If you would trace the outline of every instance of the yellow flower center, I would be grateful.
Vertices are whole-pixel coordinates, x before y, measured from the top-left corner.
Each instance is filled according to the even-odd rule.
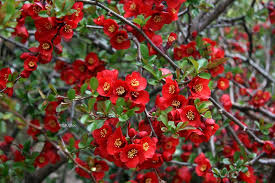
[[[28,63],[28,66],[32,68],[33,67],[35,66],[35,62],[31,61]]]
[[[128,151],[128,158],[132,159],[133,158],[136,156],[138,151],[135,149],[130,149],[132,150]]]
[[[44,50],[48,50],[50,48],[50,44],[48,43],[44,43],[43,42],[42,47]]]
[[[107,131],[105,128],[101,130],[100,131],[100,135],[102,138],[106,137]]]
[[[121,140],[119,139],[121,138],[119,138],[115,140],[114,145],[115,147],[119,148],[122,144]]]
[[[198,85],[193,86],[193,88],[195,91],[196,92],[201,92],[203,88],[203,85],[201,84],[196,84]]]
[[[104,92],[108,92],[110,88],[110,84],[107,82],[105,82],[103,86],[103,88]]]
[[[143,145],[143,149],[146,151],[148,151],[149,147],[149,145],[146,141]]]
[[[72,26],[67,24],[64,26],[64,31],[68,33],[71,33],[72,31]]]
[[[186,116],[188,119],[189,120],[194,120],[195,118],[195,117],[194,113],[190,110],[189,110],[186,115]]]
[[[134,86],[139,86],[139,81],[136,80],[136,79],[132,79],[134,80],[131,80],[131,85]]]
[[[176,100],[173,100],[171,105],[175,107],[175,108],[179,108],[181,104],[180,101]]]
[[[112,33],[115,31],[115,25],[112,25],[108,27],[108,31]]]
[[[153,21],[157,23],[161,22],[162,21],[162,17],[158,15],[156,15],[155,17],[154,15]]]
[[[205,164],[201,166],[200,169],[201,171],[205,171],[207,168],[207,166]]]
[[[134,3],[133,2],[130,6],[130,10],[135,10],[136,8],[136,4]]]
[[[120,86],[117,88],[116,89],[116,93],[120,96],[124,94],[125,92],[125,91],[124,87]]]
[[[168,90],[169,94],[174,94],[175,92],[175,86],[174,85],[170,85],[169,88],[169,92]]]

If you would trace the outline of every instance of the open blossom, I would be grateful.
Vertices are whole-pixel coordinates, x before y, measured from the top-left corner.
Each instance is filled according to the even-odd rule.
[[[195,159],[194,162],[197,163],[196,170],[196,172],[198,176],[202,176],[206,175],[206,173],[210,170],[211,166],[210,161],[205,157],[204,153],[199,154]]]
[[[204,79],[199,77],[194,77],[188,85],[189,89],[190,89],[191,95],[190,97],[194,99],[198,98],[201,99],[208,99],[210,97],[211,93],[209,86],[208,88],[209,81],[208,79]]]

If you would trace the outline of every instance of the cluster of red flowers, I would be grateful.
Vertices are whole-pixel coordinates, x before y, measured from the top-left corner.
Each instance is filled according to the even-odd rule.
[[[214,134],[219,127],[218,126],[213,119],[204,119],[198,111],[194,103],[194,99],[199,99],[203,101],[207,100],[210,96],[211,92],[208,86],[209,80],[198,77],[194,77],[188,85],[190,95],[187,100],[184,96],[179,94],[180,90],[178,85],[176,81],[175,81],[170,78],[166,78],[166,82],[163,86],[162,91],[162,98],[158,95],[156,99],[156,106],[162,110],[163,110],[170,106],[174,109],[168,113],[168,117],[169,121],[174,121],[176,126],[180,122],[187,122],[189,126],[193,129],[179,131],[179,136],[189,139],[197,145],[205,141],[208,141],[210,137]]]
[[[60,157],[57,152],[58,151],[51,143],[46,141],[42,150],[38,156],[36,158],[34,164],[35,167],[37,167],[41,168],[45,166],[50,163],[52,164],[56,164],[59,160],[60,162]]]
[[[220,63],[219,64],[219,59],[224,58],[224,50],[216,47],[216,42],[208,38],[202,38],[203,42],[204,50],[203,55],[200,54],[197,47],[197,43],[194,41],[189,42],[188,44],[179,46],[174,48],[174,59],[176,60],[180,60],[186,57],[193,57],[194,59],[205,58],[209,58],[209,60],[208,60],[210,65],[214,65],[209,70],[210,74],[211,72],[212,77],[215,77],[220,74],[223,73],[224,69],[224,65]]]
[[[61,128],[57,118],[56,109],[60,102],[56,101],[52,101],[51,103],[50,101],[45,109],[44,125],[44,128],[49,131],[53,133],[55,133],[59,131],[60,129]],[[30,122],[29,128],[27,132],[34,140],[37,140],[37,136],[42,133],[41,132],[39,129],[40,127],[41,129],[39,120],[35,119]]]
[[[21,144],[16,145],[14,142],[14,138],[10,136],[4,136],[4,141],[0,141],[0,150],[4,152],[4,154],[1,154],[0,157],[0,162],[5,162],[9,160],[14,160],[16,162],[21,162],[25,160],[25,156],[22,153],[23,145]],[[12,156],[9,156],[9,152],[11,152]]]
[[[142,166],[142,163],[146,164],[147,161],[152,159],[156,151],[156,147],[157,139],[149,137],[147,132],[143,131],[138,133],[133,129],[128,131],[128,138],[125,137],[122,132],[121,127],[115,128],[118,122],[118,118],[112,118],[105,121],[104,125],[100,128],[92,132],[94,139],[93,143],[97,146],[95,152],[95,153],[108,160],[114,162],[117,166],[121,167],[136,168]]]
[[[267,6],[269,13],[269,19],[271,23],[271,24],[275,24],[275,6],[274,2],[270,1],[267,5]]]
[[[94,18],[94,23],[98,25],[103,26],[103,30],[106,35],[110,38],[110,42],[112,46],[113,47],[118,50],[123,49],[127,49],[130,47],[131,43],[128,37],[127,31],[124,29],[119,30],[119,26],[115,20],[111,19],[104,19],[106,18],[102,15],[95,19]]]
[[[7,86],[9,75],[13,74],[12,73],[10,69],[11,68],[2,68],[0,71],[0,91],[6,88]],[[13,92],[13,88],[8,88],[3,92],[6,93],[10,96],[12,96]]]
[[[136,17],[139,15],[144,15],[144,17],[149,19],[146,23],[142,28],[145,33],[153,42],[156,46],[162,49],[162,37],[159,35],[157,35],[153,32],[160,30],[165,24],[169,24],[173,21],[178,20],[178,12],[180,7],[186,0],[175,1],[171,0],[166,0],[166,2],[152,0],[144,2],[140,0],[125,0],[119,2],[124,4],[125,17]],[[94,23],[98,25],[103,26],[103,30],[106,35],[110,37],[110,42],[113,47],[118,50],[121,49],[128,49],[131,43],[128,37],[127,31],[132,33],[141,42],[145,40],[145,39],[138,31],[127,25],[119,30],[119,26],[116,21],[110,19],[106,19],[102,15],[95,19],[94,18]],[[175,41],[176,37],[175,33],[169,35],[166,49],[171,46],[171,43]],[[149,50],[150,55],[156,54],[155,50],[147,43]],[[134,24],[138,27],[141,25]]]
[[[118,79],[118,71],[116,70],[104,70],[102,71],[97,73],[97,79],[99,84],[97,90],[100,96],[109,97],[112,103],[116,105],[116,102],[119,97],[123,97],[126,101],[130,101],[131,103],[131,108],[136,107],[140,107],[139,111],[135,111],[138,112],[143,112],[145,108],[145,106],[149,101],[149,95],[147,91],[145,91],[146,85],[147,87],[147,82],[145,78],[144,78],[137,72],[133,72],[133,73],[126,76],[125,81]]]
[[[250,99],[250,104],[251,104],[256,107],[260,107],[265,105],[267,101],[269,101],[271,97],[271,94],[267,91],[258,90],[253,96],[251,100]]]
[[[61,18],[51,17],[44,18],[39,16],[39,11],[46,11],[51,12],[51,1],[43,1],[44,3],[37,1],[33,2],[35,3],[27,3],[23,5],[22,10],[21,16],[18,20],[18,23],[13,34],[17,36],[22,37],[22,42],[25,42],[29,36],[29,35],[25,26],[25,19],[28,15],[34,20],[35,28],[36,26],[35,38],[39,43],[39,47],[33,47],[29,49],[30,52],[23,53],[20,58],[24,61],[24,70],[21,74],[21,76],[27,79],[32,71],[36,70],[38,62],[43,64],[48,63],[52,60],[53,54],[53,49],[58,54],[62,53],[61,39],[63,38],[65,41],[69,41],[73,35],[73,31],[77,26],[78,22],[82,20],[83,16],[82,10],[83,8],[83,2],[76,2],[72,7],[75,11],[73,14],[65,16]]]
[[[70,64],[60,60],[57,61],[55,66],[55,70],[61,73],[61,77],[60,77],[66,84],[71,85],[75,85],[75,89],[78,91],[85,82],[89,79],[95,76],[96,76],[97,72],[101,71],[105,69],[103,61],[99,60],[98,56],[94,52],[90,52],[86,57],[84,61],[80,59],[75,60],[72,64]]]

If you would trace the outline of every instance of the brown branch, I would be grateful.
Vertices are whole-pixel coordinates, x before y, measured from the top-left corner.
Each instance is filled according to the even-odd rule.
[[[211,11],[205,15],[203,17],[199,16],[194,19],[192,23],[191,32],[195,31],[200,32],[203,30],[213,21],[222,13],[223,13],[226,8],[234,2],[234,0],[224,0],[220,2],[219,2],[215,8]]]
[[[225,110],[216,100],[211,97],[208,99],[218,108],[220,113],[227,117],[227,118],[231,120],[240,127],[241,127],[243,131],[244,131],[257,142],[261,144],[265,143],[264,142],[264,141],[260,139],[249,129],[243,124],[235,117],[230,113]]]
[[[97,6],[105,10],[119,19],[123,22],[131,26],[132,27],[142,35],[148,42],[161,56],[165,58],[174,69],[176,69],[180,70],[183,75],[184,73],[184,71],[178,67],[178,66],[170,57],[157,47],[147,35],[138,27],[133,23],[117,13],[112,10],[101,3],[100,3],[96,1],[83,0],[79,0],[77,1],[81,2]]]

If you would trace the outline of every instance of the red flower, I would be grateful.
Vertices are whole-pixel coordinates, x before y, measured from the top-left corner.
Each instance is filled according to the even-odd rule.
[[[157,139],[153,139],[148,136],[147,137],[143,137],[140,141],[139,144],[141,145],[144,152],[144,157],[147,158],[152,158],[155,153],[156,147],[156,143]]]
[[[131,101],[135,103],[136,104],[142,104],[144,105],[148,103],[150,99],[149,97],[149,93],[146,91],[133,91],[131,92],[130,93],[130,97]]]
[[[124,100],[127,100],[129,96],[129,90],[128,86],[125,81],[119,80],[118,80],[114,82],[113,89],[113,94],[110,98],[110,101],[111,99],[112,103],[116,103],[116,101],[118,97],[122,97],[126,99]]]
[[[226,90],[229,86],[229,80],[225,79],[227,78],[222,78],[222,76],[218,81],[217,87],[221,90]]]
[[[44,153],[40,153],[40,155],[36,157],[34,164],[35,168],[36,167],[42,168],[49,163],[49,161],[48,156]]]
[[[186,138],[189,139],[189,140],[197,145],[198,145],[203,142],[206,141],[205,136],[205,135],[201,130],[197,129],[191,129],[193,130],[188,130]]]
[[[20,162],[25,160],[25,158],[20,151],[16,150],[13,155],[14,155],[14,161],[16,162]]]
[[[92,164],[91,170],[94,172],[92,173],[95,178],[97,181],[103,179],[105,172],[106,171],[110,170],[109,169],[109,167],[105,161],[101,161],[101,160],[94,159],[94,163],[93,161]]]
[[[168,36],[168,40],[167,44],[170,45],[171,45],[175,42],[177,38],[177,34],[173,32],[169,34],[171,35]]]
[[[140,0],[129,0],[128,2],[127,0],[123,7],[125,12],[124,17],[126,17],[126,18],[134,16],[135,17],[141,13],[141,11],[144,6],[143,7],[143,2]]]
[[[86,56],[85,61],[85,62],[89,70],[92,71],[99,65],[99,60],[97,54],[93,52],[91,52]]]
[[[143,176],[141,180],[140,179],[139,183],[158,183],[159,181],[157,175],[153,172],[149,172],[144,175]]]
[[[97,25],[103,26],[104,25],[105,17],[102,15],[101,15],[97,18],[93,19],[93,22]]]
[[[116,31],[112,37],[111,36],[110,42],[113,48],[118,49],[116,50],[124,49],[128,49],[130,47],[131,43],[129,39],[128,40],[128,35],[126,31],[122,30],[118,30],[120,31]]]
[[[106,35],[110,37],[113,37],[118,30],[119,28],[118,24],[112,19],[105,19],[103,23],[103,30]]]
[[[179,94],[179,90],[177,82],[172,80],[173,79],[167,78],[166,81],[167,82],[163,85],[162,90],[162,94],[164,98],[170,98],[174,96],[177,96]]]
[[[172,154],[175,152],[176,148],[176,147],[179,143],[179,139],[178,139],[171,137],[167,137],[163,139],[162,140],[162,147],[164,152],[168,152]]]
[[[67,69],[69,70],[66,70],[61,73],[61,78],[64,82],[65,81],[66,84],[71,85],[75,83],[76,83],[77,79],[74,73],[76,73],[71,69]]]
[[[108,137],[112,134],[112,130],[110,126],[108,125],[103,125],[101,128],[97,129],[92,132],[94,138],[97,144],[101,145],[106,144]]]
[[[90,178],[90,174],[86,171],[79,167],[76,167],[75,170],[78,175],[82,177],[84,177],[88,179]],[[76,160],[77,164],[82,165],[80,166],[87,168],[85,169],[89,170],[89,165],[85,162],[81,160],[81,159],[77,157],[76,159],[75,157],[75,162]]]
[[[1,156],[0,154],[0,163],[4,163],[4,162],[8,161],[8,159],[6,155],[2,154]]]
[[[34,56],[30,56],[26,58],[24,62],[24,70],[28,71],[32,71],[36,70],[37,66],[38,58]]]
[[[73,29],[77,27],[77,24],[75,22],[71,21],[66,21],[66,22],[62,28],[60,30],[60,36],[66,41],[68,41],[72,38],[73,34]]]
[[[145,26],[147,28],[153,30],[151,31],[156,31],[160,30],[163,26],[165,24],[170,24],[172,21],[172,17],[170,13],[162,11],[161,12],[159,11],[154,11],[151,15],[151,17],[147,22]]]
[[[232,101],[231,103],[230,96],[227,94],[223,94],[220,99],[220,101],[225,109],[228,111],[230,110],[232,106]]]
[[[125,79],[126,82],[128,86],[131,91],[140,91],[145,89],[147,85],[147,82],[145,78],[140,75],[141,74],[137,72],[133,72],[131,75],[127,75]]]
[[[195,99],[197,98],[202,99],[208,99],[210,97],[211,93],[209,86],[208,88],[209,81],[208,79],[204,79],[199,77],[196,77],[192,79],[192,80],[188,85],[188,86],[190,90],[191,94],[190,98]]]
[[[264,152],[268,154],[272,154],[274,152],[275,148],[272,142],[270,141],[265,141],[263,147]]]
[[[248,171],[246,173],[240,172],[240,176],[239,176],[241,180],[246,182],[247,183],[256,183],[256,176],[254,175],[254,171],[252,167],[250,166],[248,166]]]
[[[97,73],[97,77],[99,84],[97,90],[98,93],[102,96],[110,97],[112,95],[114,82],[117,80],[118,76],[118,71],[116,70],[104,70],[102,71]]]
[[[123,135],[120,127],[118,128],[117,128],[111,136],[110,135],[107,141],[107,150],[108,154],[113,155],[114,155],[121,152],[123,148],[127,143],[126,139]]]
[[[54,133],[58,132],[60,128],[60,126],[58,122],[56,117],[54,116],[46,116],[44,119],[44,127],[45,129],[50,131]]]
[[[180,114],[181,120],[182,122],[186,122],[187,121],[189,126],[199,127],[201,124],[200,116],[201,117],[195,106],[191,105],[186,105],[188,106],[184,106],[182,109],[181,116]]]
[[[120,160],[125,163],[125,165],[129,168],[136,168],[138,164],[143,162],[145,159],[144,155],[143,146],[138,144],[130,144],[125,146],[120,154]]]
[[[11,144],[14,140],[14,138],[10,136],[5,136],[4,139],[7,144]]]
[[[205,157],[204,153],[202,153],[196,157],[194,161],[196,164],[197,162],[196,171],[196,172],[198,176],[202,176],[206,175],[206,173],[210,170],[211,166],[210,161]]]
[[[56,109],[59,104],[60,103],[56,101],[52,101],[51,103],[50,101],[45,109],[46,113],[49,114],[55,114],[56,113]]]
[[[31,136],[32,136],[32,137],[35,141],[37,138],[36,137],[40,132],[41,131],[36,128],[30,125],[29,126],[29,127],[27,131],[27,134]],[[33,120],[29,123],[38,127],[40,127],[40,125],[39,120]]]

